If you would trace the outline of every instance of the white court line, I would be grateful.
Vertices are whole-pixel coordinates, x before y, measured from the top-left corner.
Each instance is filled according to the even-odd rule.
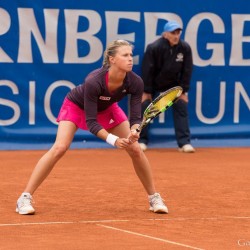
[[[187,248],[198,250],[205,250],[200,248],[195,247],[180,243],[164,239],[156,237],[153,237],[148,235],[142,234],[135,232],[121,229],[114,227],[109,226],[100,224],[97,224],[95,225],[100,226],[105,228],[114,230],[119,231],[130,234],[143,237],[167,243],[180,246]]]
[[[159,218],[160,219],[155,218],[151,219],[145,219],[143,220],[159,221],[180,221],[197,220],[216,220],[233,219],[250,219],[250,217],[236,216],[222,216],[220,217],[209,217],[193,218],[169,218],[165,219]]]
[[[0,224],[0,227],[17,226],[21,226],[38,225],[47,225],[64,224],[87,224],[106,223],[113,222],[111,223],[118,222],[128,222],[131,220],[94,220],[90,221],[86,220],[88,221],[71,221],[65,222],[61,221],[55,222],[40,222],[22,223],[16,223],[4,224]]]
[[[7,224],[0,223],[0,227],[16,226],[20,226],[39,225],[44,225],[63,224],[85,224],[90,223],[88,224],[94,223],[92,224],[99,223],[106,223],[125,222],[129,222],[138,221],[138,219],[132,220],[121,220],[117,219],[119,220],[92,220],[72,221],[68,221],[62,222],[64,221],[50,222],[37,222],[17,223],[5,223]],[[143,221],[179,221],[198,220],[214,220],[233,219],[250,219],[250,217],[246,217],[240,216],[242,217],[232,216],[220,216],[222,217],[195,218],[169,218],[165,219],[159,218],[160,219],[155,218],[149,219],[140,219]]]
[[[23,226],[38,225],[45,225],[60,224],[74,224],[77,222],[32,222],[34,223],[30,222],[32,223],[18,223],[4,224],[0,224],[0,227],[16,226]]]

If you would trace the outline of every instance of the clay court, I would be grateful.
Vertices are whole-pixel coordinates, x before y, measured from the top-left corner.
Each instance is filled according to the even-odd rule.
[[[1,216],[0,223],[0,250],[29,249],[64,250],[91,249],[132,249],[138,250],[167,249],[171,250],[180,249],[248,249],[250,245],[250,204],[249,195],[250,191],[249,172],[249,148],[198,148],[196,154],[186,154],[180,153],[174,149],[150,149],[146,153],[152,165],[157,190],[162,194],[169,208],[169,214],[155,214],[148,211],[148,204],[146,194],[135,174],[128,156],[124,151],[112,149],[88,149],[70,150],[53,171],[34,195],[36,214],[31,216],[21,216],[15,212],[15,203],[26,183],[36,162],[45,151],[0,151],[1,165],[1,191],[2,203],[0,207]]]

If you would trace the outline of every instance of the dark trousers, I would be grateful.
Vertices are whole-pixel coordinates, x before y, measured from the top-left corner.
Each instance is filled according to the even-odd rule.
[[[180,99],[172,106],[173,110],[173,117],[175,133],[176,138],[178,146],[181,147],[186,144],[190,144],[190,134],[189,123],[188,108],[188,104],[184,101]],[[141,131],[140,138],[139,142],[147,144],[149,140],[149,134],[150,124],[147,126]],[[143,114],[145,110],[150,103],[150,100],[145,100],[142,104],[142,114]]]

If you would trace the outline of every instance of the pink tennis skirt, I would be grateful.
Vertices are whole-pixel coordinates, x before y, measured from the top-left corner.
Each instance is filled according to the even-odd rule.
[[[85,112],[82,109],[67,98],[65,98],[57,118],[57,122],[64,121],[70,121],[74,123],[77,127],[83,130],[88,130],[88,128],[86,122]],[[109,129],[115,127],[124,121],[128,120],[127,116],[126,115],[123,111],[118,105],[119,104],[115,103],[110,106],[110,107],[103,111],[98,113],[97,116],[97,122],[105,129]]]

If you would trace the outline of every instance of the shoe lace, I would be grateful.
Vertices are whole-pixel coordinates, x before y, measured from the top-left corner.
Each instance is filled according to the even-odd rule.
[[[33,202],[34,204],[34,201],[32,197],[24,197],[23,196],[22,201],[20,205],[21,207],[31,205]]]
[[[152,206],[157,206],[157,205],[161,206],[165,206],[164,201],[160,196],[161,195],[156,195],[156,196],[152,198],[150,202]]]

